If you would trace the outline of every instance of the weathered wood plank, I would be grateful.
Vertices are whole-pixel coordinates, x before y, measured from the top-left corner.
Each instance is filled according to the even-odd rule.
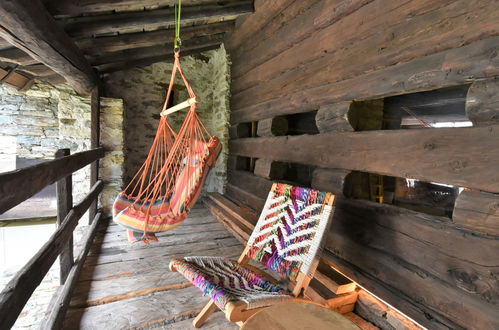
[[[464,190],[457,198],[455,204],[452,219],[455,224],[471,230],[499,236],[499,195],[487,193],[479,191],[469,190]]]
[[[127,329],[134,328],[138,329],[155,326],[156,327],[172,324],[176,322],[195,317],[209,298],[203,296],[199,289],[192,287],[181,289],[158,292],[142,297],[138,297],[82,309],[77,308],[69,310],[65,321],[64,329],[73,329],[76,324],[79,329],[94,329],[96,324],[105,329]],[[132,313],[130,311],[141,311]],[[115,316],[120,317],[110,317],[110,315]]]
[[[491,150],[496,150],[499,146],[499,125],[486,127],[379,131],[348,133],[335,133],[312,135],[264,138],[253,138],[232,140],[229,147],[232,154],[249,157],[266,157],[277,161],[290,162],[326,168],[340,168],[400,177],[412,178],[428,182],[437,182],[478,189],[491,192],[499,192],[499,173],[494,170],[499,160]]]
[[[338,103],[319,107],[316,117],[316,124],[318,129],[320,133],[337,132],[344,132],[353,131],[353,128],[349,120],[348,115],[352,102],[340,102]]]
[[[57,220],[57,216],[46,216],[42,217],[23,218],[15,219],[1,219],[0,222],[0,228],[5,227],[28,226],[47,224],[55,224]]]
[[[123,30],[150,31],[155,29],[168,28],[175,24],[174,8],[163,9],[135,12],[125,12],[106,15],[91,16],[79,17],[65,20],[65,31],[74,38],[90,37],[94,35],[115,33]],[[253,7],[251,1],[238,1],[240,2],[218,3],[207,5],[194,6],[182,8],[182,24],[187,25],[193,24],[200,20],[207,20],[211,21],[228,17],[233,17],[253,12]]]
[[[17,0],[15,1],[1,1],[0,6],[0,12],[2,19],[0,26],[0,36],[25,52],[38,61],[43,63],[65,78],[70,85],[79,93],[88,94],[97,82],[98,78],[80,51],[48,12],[39,0]]]
[[[452,224],[434,217],[422,217],[418,213],[390,206],[361,201],[338,200],[332,229],[328,234],[326,249],[353,265],[345,274],[357,281],[357,276],[351,276],[352,270],[358,268],[371,275],[376,281],[360,281],[361,286],[370,283],[366,288],[371,290],[379,280],[387,286],[397,289],[399,297],[393,300],[386,294],[381,295],[386,301],[415,318],[427,327],[433,322],[421,319],[423,313],[428,313],[436,320],[441,320],[450,327],[455,322],[464,327],[478,324],[482,327],[490,327],[499,322],[499,318],[494,311],[493,304],[497,303],[498,291],[494,284],[498,269],[493,256],[499,249],[499,241],[492,238],[458,230]],[[404,303],[405,297],[413,297]],[[407,309],[407,303],[413,306]],[[477,246],[483,247],[477,250]]]
[[[163,52],[163,55],[155,56],[133,60],[124,60],[98,66],[99,72],[104,73],[109,73],[117,71],[126,70],[135,67],[147,66],[148,65],[159,62],[173,62],[173,51],[171,52]],[[214,44],[210,46],[200,47],[191,47],[193,48],[185,47],[182,48],[182,56],[186,56],[212,50],[219,48],[220,44]]]
[[[262,137],[286,135],[288,131],[288,122],[286,118],[282,117],[276,117],[272,118],[269,118],[258,121],[257,135]]]
[[[115,52],[135,48],[141,48],[162,45],[166,42],[173,40],[175,33],[175,29],[168,29],[164,30],[122,34],[115,36],[104,36],[96,38],[92,38],[77,40],[76,43],[85,54],[90,55],[95,55],[104,53]],[[230,31],[234,25],[233,21],[208,24],[182,28],[182,40],[183,44],[188,45],[190,39],[210,35],[224,33]]]
[[[72,174],[69,175],[56,182],[57,213],[57,227],[61,226],[63,222],[73,206],[72,183]],[[60,265],[60,284],[63,285],[74,263],[73,252],[73,235],[71,234],[66,245],[61,252],[59,257]],[[55,159],[70,155],[70,149],[59,149],[55,155]],[[91,185],[95,184],[95,180]]]
[[[312,178],[312,182],[311,184],[312,188],[322,191],[326,191],[331,192],[339,196],[344,196],[344,189],[346,178],[351,172],[347,170],[337,169],[331,169],[317,168],[313,170]]]
[[[237,25],[237,34],[235,31],[226,41],[227,48],[231,50],[241,46],[249,39],[260,31],[262,27],[272,20],[285,8],[291,4],[293,0],[270,1],[262,0],[255,0],[254,6],[256,10],[254,14],[249,16],[240,18],[236,23]]]
[[[173,54],[174,47],[173,43],[164,43],[161,45],[146,47],[127,49],[119,51],[107,53],[99,53],[98,55],[89,57],[90,63],[94,66],[98,66],[123,61],[133,61],[146,58],[161,56],[167,54]],[[202,36],[190,39],[182,43],[183,47],[186,51],[199,48],[203,48],[221,44],[223,40],[223,34],[217,34],[215,35]]]
[[[398,63],[406,62],[419,57],[444,51],[461,46],[464,38],[468,43],[485,38],[496,36],[499,28],[498,15],[493,9],[494,5],[487,1],[478,0],[438,1],[423,1],[380,5],[375,2],[366,5],[350,16],[341,21],[339,25],[330,27],[312,35],[303,42],[260,66],[238,80],[238,86],[251,77],[251,87],[237,94],[234,89],[232,104],[236,110],[255,103],[260,103],[278,96],[291,95],[297,91],[347,79],[375,70],[379,70]],[[358,29],[346,29],[347,24],[355,24],[353,18],[365,21]],[[460,26],[463,30],[463,34],[457,34],[452,26]],[[407,24],[406,15],[414,15],[411,24]],[[472,11],[475,19],[468,20],[467,15]],[[300,55],[308,51],[311,55],[304,58]],[[366,59],[359,63],[357,55]],[[390,33],[397,37],[387,39]],[[348,30],[346,34],[338,31]]]
[[[142,0],[138,2],[135,0],[109,0],[105,1],[85,0],[44,0],[45,5],[52,15],[61,17],[74,16],[80,16],[83,14],[91,14],[111,12],[132,11],[140,11],[146,9],[154,9],[160,7],[172,7],[179,2],[176,0]],[[191,6],[211,4],[218,2],[214,0],[183,0],[181,5],[185,8]],[[236,2],[239,0],[228,0],[224,2]]]
[[[91,106],[90,123],[91,129],[90,146],[92,149],[100,147],[100,98],[102,94],[102,87],[99,83],[92,91],[91,96]],[[91,163],[90,176],[90,182],[91,186],[95,184],[99,177],[99,161],[98,159]],[[92,204],[89,210],[89,225],[97,215],[98,201],[97,198]]]
[[[104,150],[100,148],[74,154],[74,155],[64,157],[21,169],[0,174],[0,214],[15,206],[42,190],[46,186],[54,183],[79,169],[104,156]]]
[[[34,64],[39,63],[39,62],[18,48],[12,47],[13,48],[3,49],[5,50],[0,50],[0,60],[4,62],[13,63],[14,63],[18,65],[30,65]]]
[[[248,240],[251,234],[251,230],[249,230],[246,226],[242,225],[238,221],[234,219],[225,211],[221,208],[212,200],[206,197],[203,201],[207,207],[212,213],[224,226],[241,244],[245,244]]]
[[[244,42],[236,47],[228,47],[235,62],[233,68],[233,77],[238,78],[257,66],[285,51],[304,39],[308,37],[313,33],[337,22],[346,16],[352,13],[373,0],[356,0],[347,2],[337,0],[335,1],[319,1],[314,4],[310,1],[305,2],[312,6],[306,11],[282,22],[278,29],[270,26],[270,22],[265,24],[256,20],[256,15],[264,15],[257,6],[257,12],[252,17],[259,26],[255,30],[256,37],[243,39]],[[294,4],[279,10],[280,15],[291,10]],[[233,38],[242,38],[242,33],[239,29],[234,31]],[[241,28],[247,28],[245,23]],[[251,53],[257,56],[248,56]],[[274,5],[282,5],[280,1],[279,4]],[[271,22],[277,19],[274,18]],[[268,34],[267,38],[264,37]]]
[[[469,119],[473,122],[474,126],[481,126],[488,125],[499,122],[499,79],[490,79],[488,80],[474,82],[469,88],[466,101],[466,113]]]
[[[254,211],[259,212],[263,209],[265,203],[265,199],[254,195],[241,188],[230,183],[226,184],[226,190],[225,194],[233,200],[237,201],[246,206],[250,208]]]
[[[499,37],[492,37],[472,43],[468,45],[415,59],[405,63],[396,64],[385,69],[371,72],[348,79],[301,90],[286,96],[280,96],[268,101],[256,104],[253,99],[252,105],[239,109],[234,107],[231,117],[232,124],[257,120],[271,116],[308,111],[316,109],[323,105],[356,99],[366,99],[379,98],[391,95],[428,90],[445,86],[464,84],[474,80],[493,77],[499,74]]]
[[[268,179],[277,180],[282,179],[285,175],[288,164],[280,162],[276,162],[271,160],[260,158],[255,161],[255,165],[254,172],[255,175],[261,177]]]
[[[97,212],[91,226],[87,229],[87,233],[83,239],[84,245],[74,265],[71,269],[67,277],[67,280],[62,290],[57,298],[52,301],[53,306],[49,306],[48,310],[51,313],[43,319],[41,329],[60,329],[63,323],[64,318],[67,311],[72,294],[76,285],[84,264],[86,256],[92,244],[98,228],[100,219],[102,214]]]
[[[103,187],[102,181],[98,181],[92,188],[88,195],[70,211],[63,223],[48,240],[47,242],[30,260],[7,284],[0,294],[0,324],[8,329],[13,325],[32,293],[41,282],[43,278],[48,271],[67,242],[82,215],[86,212],[93,200],[97,198]]]

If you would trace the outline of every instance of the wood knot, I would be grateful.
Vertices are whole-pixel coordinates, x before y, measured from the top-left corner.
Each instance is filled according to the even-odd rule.
[[[437,147],[436,146],[433,142],[428,142],[424,144],[424,149],[427,150],[433,150]]]

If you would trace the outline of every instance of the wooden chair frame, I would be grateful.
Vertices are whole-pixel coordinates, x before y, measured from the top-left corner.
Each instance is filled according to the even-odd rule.
[[[305,302],[323,306],[304,297],[302,295],[308,287],[313,278],[318,265],[320,257],[325,242],[324,236],[311,266],[308,275],[300,271],[297,276],[296,281],[288,281],[288,285],[292,288],[291,292],[294,297],[288,301],[292,302]],[[247,305],[244,301],[228,302],[225,308],[225,315],[228,320],[241,326],[249,317],[269,306],[251,309],[247,309]],[[251,247],[247,244],[241,255],[237,261],[238,264],[247,268],[254,272],[263,276],[268,280],[276,284],[277,280],[264,271],[253,266],[249,263],[251,259],[247,254]],[[193,321],[194,328],[200,328],[211,314],[216,311],[217,305],[211,299],[200,312]],[[332,220],[333,212],[329,217],[325,232],[329,230]],[[173,272],[177,271],[170,262],[169,269]],[[336,198],[334,197],[330,200],[329,205],[333,206]],[[275,189],[273,185],[272,190]]]

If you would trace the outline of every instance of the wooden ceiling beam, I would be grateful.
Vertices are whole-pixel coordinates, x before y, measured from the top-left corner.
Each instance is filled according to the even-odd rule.
[[[40,62],[34,59],[23,51],[17,48],[13,47],[9,48],[0,50],[0,61],[17,64],[18,65],[30,65],[35,64]]]
[[[90,65],[74,43],[57,23],[39,0],[1,0],[0,5],[0,15],[2,19],[0,23],[0,36],[16,47],[24,51],[33,58],[43,63],[65,78],[68,83],[80,94],[89,94],[93,88],[97,84],[98,78]]]
[[[65,28],[66,32],[73,38],[86,38],[101,35],[109,35],[114,33],[148,31],[169,28],[175,24],[174,10],[171,8],[164,9],[106,15],[88,16],[68,19],[64,20]],[[182,8],[182,24],[185,25],[199,24],[199,21],[217,19],[232,18],[253,12],[253,6],[252,1],[240,1],[235,3],[209,5],[186,7]]]
[[[65,17],[78,16],[86,14],[90,14],[110,12],[135,11],[146,9],[152,9],[164,7],[173,7],[179,0],[106,0],[99,1],[93,0],[44,0],[45,5],[51,14],[56,17]],[[200,5],[215,4],[221,1],[215,0],[183,0],[182,4],[184,7]],[[224,3],[238,2],[240,0],[223,0]]]
[[[96,66],[119,61],[131,61],[149,57],[160,56],[164,54],[172,54],[174,46],[172,42],[164,45],[130,49],[117,52],[113,52],[88,58],[92,66]],[[214,45],[218,45],[222,43],[224,34],[223,33],[215,35],[204,36],[191,39],[183,43],[182,50],[191,50],[199,48],[202,48]]]
[[[117,36],[108,36],[84,39],[77,41],[78,47],[87,55],[97,55],[109,52],[114,52],[134,48],[148,47],[158,45],[169,43],[173,40],[175,33],[175,29],[167,29],[148,32],[143,32],[119,35]],[[182,40],[187,46],[190,40],[194,38],[228,32],[234,28],[234,21],[228,21],[217,23],[200,25],[183,28],[181,32]]]
[[[123,60],[101,65],[97,67],[100,73],[110,73],[118,71],[130,69],[134,67],[138,67],[150,65],[154,63],[161,62],[173,62],[173,51],[166,52],[163,50],[161,55],[147,57],[138,59],[130,60]],[[207,51],[216,49],[220,47],[220,44],[216,44],[212,45],[208,45],[203,47],[194,47],[192,48],[184,47],[182,52],[182,56],[187,56],[196,54]]]

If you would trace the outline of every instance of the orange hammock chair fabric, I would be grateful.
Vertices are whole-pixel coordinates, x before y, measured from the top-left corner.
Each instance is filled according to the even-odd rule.
[[[113,221],[126,228],[129,241],[134,242],[140,239],[147,243],[151,240],[158,241],[154,233],[172,229],[181,224],[198,199],[209,170],[214,167],[221,148],[220,142],[216,136],[211,136],[201,121],[196,111],[196,96],[184,74],[180,65],[180,55],[176,52],[169,86],[165,102],[161,114],[160,123],[152,146],[144,163],[124,191],[119,194],[113,205]],[[181,75],[189,95],[189,100],[171,108],[167,109],[171,95],[172,89],[177,72]],[[168,114],[190,106],[185,121],[177,134],[168,123]]]

